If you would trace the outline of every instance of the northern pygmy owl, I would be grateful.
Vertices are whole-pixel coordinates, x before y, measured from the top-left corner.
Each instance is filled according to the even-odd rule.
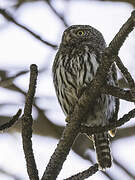
[[[106,45],[105,41],[102,35],[99,31],[92,27],[88,25],[73,25],[66,29],[63,34],[61,43],[53,64],[53,80],[58,100],[66,116],[67,116],[72,112],[75,105],[78,101],[87,85],[91,82],[96,73],[97,69],[101,62],[101,57]],[[108,124],[114,113],[115,109],[115,104],[116,98],[109,95],[101,94],[99,98],[97,99],[95,104],[93,108],[89,110],[88,117],[85,122],[88,126],[94,126],[98,129],[98,126],[104,126]],[[97,160],[101,169],[110,168],[112,163],[109,144],[109,139],[108,132],[104,132],[102,133],[97,133],[92,135],[92,138],[96,152],[97,156]],[[117,75],[115,65],[114,63],[111,67],[105,80],[108,84],[116,86],[117,82]]]

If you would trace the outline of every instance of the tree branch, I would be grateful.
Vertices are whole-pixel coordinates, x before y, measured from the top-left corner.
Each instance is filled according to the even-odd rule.
[[[11,77],[2,78],[2,80],[0,82],[0,87],[8,87],[13,84],[13,81],[18,77],[27,73],[29,71],[22,71],[18,73]]]
[[[54,49],[58,48],[57,47],[57,45],[55,44],[53,44],[47,41],[42,39],[39,35],[35,33],[31,30],[25,26],[17,22],[13,17],[7,10],[0,8],[0,14],[4,16],[7,20],[13,23],[19,27],[23,29],[29,33],[34,37],[40,41],[40,42],[44,43],[44,44],[49,46],[53,48]]]
[[[135,85],[134,80],[131,75],[128,71],[128,70],[124,65],[121,60],[120,57],[117,56],[115,60],[116,63],[118,67],[122,73],[123,75],[126,79],[129,85],[129,86],[131,89],[134,88]]]
[[[30,180],[39,180],[38,173],[38,172],[35,161],[34,157],[34,153],[33,153],[31,137],[32,137],[32,127],[33,121],[31,113],[32,113],[32,105],[35,93],[37,77],[38,72],[37,70],[37,66],[33,64],[30,68],[31,71],[30,76],[30,80],[29,89],[27,94],[25,106],[24,110],[24,114],[22,118],[22,133],[23,147],[25,155],[26,162],[27,166],[27,170],[29,177]]]
[[[130,178],[135,179],[135,175],[133,175],[128,169],[127,171],[127,167],[124,167],[123,164],[119,163],[116,159],[113,158],[114,163],[124,171]]]
[[[14,117],[13,115],[13,118],[8,122],[0,126],[0,131],[4,130],[11,127],[13,125],[18,121],[20,114],[21,116],[22,111],[20,108]]]
[[[117,131],[117,137],[116,135],[113,139],[114,141],[117,140],[124,138],[126,138],[130,137],[135,136],[135,132],[134,134],[135,130],[135,126],[130,126],[132,127],[127,127],[119,129],[119,131]]]
[[[20,177],[19,177],[15,174],[9,172],[1,168],[0,169],[0,174],[3,174],[7,176],[11,179],[12,178],[14,180],[24,180]]]
[[[98,164],[96,164],[92,166],[86,170],[82,172],[72,176],[73,177],[70,177],[64,180],[81,180],[89,177],[96,173],[98,170]]]
[[[132,95],[131,90],[124,90],[118,87],[116,87],[109,85],[105,84],[107,85],[105,85],[102,87],[101,88],[101,93],[106,94],[107,94],[117,97],[117,98],[132,102],[134,102],[134,97]]]
[[[65,27],[68,27],[69,26],[64,17],[65,16],[63,16],[56,11],[56,10],[52,5],[50,1],[46,1],[46,2],[49,6],[50,8],[59,19],[61,20]]]

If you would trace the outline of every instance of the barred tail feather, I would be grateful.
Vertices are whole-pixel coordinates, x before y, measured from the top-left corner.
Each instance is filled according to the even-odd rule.
[[[109,140],[108,133],[106,132],[102,133],[98,133],[93,135],[93,139],[94,145],[96,152],[97,156],[97,160],[99,164],[99,168],[102,170],[105,170],[105,168],[110,168],[112,164],[112,159],[110,151],[110,147],[109,146],[110,142]]]

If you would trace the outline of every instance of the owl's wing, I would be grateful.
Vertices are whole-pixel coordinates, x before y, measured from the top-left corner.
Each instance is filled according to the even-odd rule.
[[[113,64],[111,68],[111,77],[112,75],[111,79],[112,77],[111,85],[118,86],[117,73],[117,69],[115,64]],[[112,113],[112,117],[113,121],[117,121],[118,114],[119,108],[119,99],[117,98],[115,98],[115,109],[113,115]],[[112,137],[114,137],[116,133],[116,128],[113,129],[108,131],[109,135]]]

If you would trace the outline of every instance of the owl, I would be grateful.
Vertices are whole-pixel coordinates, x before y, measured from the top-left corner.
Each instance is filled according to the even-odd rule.
[[[106,47],[105,41],[102,35],[99,31],[92,27],[88,25],[72,25],[63,32],[62,40],[55,58],[52,69],[53,73],[53,80],[57,97],[61,107],[66,116],[70,115],[72,113],[75,106],[85,89],[90,83],[92,81],[101,62],[102,53],[103,53]],[[89,109],[88,117],[83,123],[89,126],[93,127],[98,128],[98,126],[103,126],[108,125],[115,111],[115,104],[116,100],[114,96],[109,95],[101,94],[99,98],[95,100],[93,107]],[[109,133],[113,136],[112,131],[108,132],[98,133],[93,134],[91,138],[93,142],[95,149],[99,166],[101,170],[111,167],[112,161],[110,150]],[[104,82],[110,85],[116,86],[117,82],[117,74],[115,64],[112,65]]]

